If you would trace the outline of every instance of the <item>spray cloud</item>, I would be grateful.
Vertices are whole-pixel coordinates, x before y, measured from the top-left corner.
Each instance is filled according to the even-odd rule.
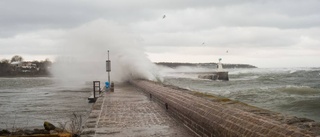
[[[147,57],[140,43],[141,38],[129,31],[129,29],[114,22],[107,21],[102,19],[99,19],[68,31],[64,33],[59,43],[58,50],[59,56],[56,60],[56,64],[53,68],[53,73],[56,78],[61,79],[65,82],[74,82],[78,84],[88,81],[98,80],[102,81],[107,81],[107,74],[105,66],[105,62],[107,58],[107,50],[110,50],[110,59],[112,64],[111,73],[111,81],[117,81],[122,82],[134,78],[139,78],[151,80],[159,80],[156,67]]]

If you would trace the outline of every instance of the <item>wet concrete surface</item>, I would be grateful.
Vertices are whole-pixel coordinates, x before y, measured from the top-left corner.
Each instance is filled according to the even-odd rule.
[[[120,85],[116,85],[114,92],[109,92],[103,93],[103,96],[99,98],[95,104],[94,103],[93,109],[89,117],[86,122],[85,129],[82,136],[103,137],[107,136],[110,137],[168,137],[187,137],[196,136],[193,132],[189,131],[181,122],[176,120],[170,116],[170,114],[166,111],[164,106],[161,106],[157,103],[149,99],[143,92],[129,84],[122,84]]]

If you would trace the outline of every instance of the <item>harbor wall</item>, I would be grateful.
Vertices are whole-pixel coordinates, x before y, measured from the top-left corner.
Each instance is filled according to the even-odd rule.
[[[137,87],[141,89],[153,100],[157,101],[165,109],[175,117],[186,125],[187,127],[200,136],[207,137],[236,136],[242,136],[263,137],[267,136],[274,137],[284,137],[289,136],[293,137],[316,136],[310,132],[306,130],[301,129],[297,127],[281,123],[268,118],[241,110],[234,107],[227,107],[218,102],[214,102],[185,92],[178,89],[159,84],[154,82],[142,80],[137,80],[129,82]]]
[[[200,75],[197,77],[203,79],[218,80],[229,81],[228,72],[226,71],[224,72],[212,72],[212,74],[206,74]]]

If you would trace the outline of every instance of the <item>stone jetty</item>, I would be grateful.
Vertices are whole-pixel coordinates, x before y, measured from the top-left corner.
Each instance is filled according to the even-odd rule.
[[[155,102],[147,96],[144,92],[128,83],[119,85],[115,84],[115,88],[113,92],[102,93],[102,96],[98,98],[96,102],[93,106],[92,112],[86,122],[84,131],[81,136],[100,137],[129,137],[150,137],[154,136],[181,137],[189,137],[196,136],[193,132],[188,129],[181,122],[176,120],[168,113],[164,107]]]
[[[104,93],[103,97],[100,97],[94,105],[91,113],[85,125],[85,129],[82,136],[102,137],[103,136],[119,137],[128,136],[142,136],[146,137],[153,136],[176,136],[180,137],[195,136],[215,137],[226,136],[278,137],[311,137],[320,135],[320,124],[312,120],[293,117],[288,117],[281,114],[250,106],[240,102],[234,101],[224,98],[217,98],[212,96],[208,96],[171,86],[161,85],[163,84],[142,80],[129,81],[132,85],[128,84],[116,85],[114,92]]]

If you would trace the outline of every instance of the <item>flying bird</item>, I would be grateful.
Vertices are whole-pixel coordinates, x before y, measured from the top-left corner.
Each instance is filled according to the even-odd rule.
[[[204,43],[203,41],[202,45],[206,44]]]
[[[225,52],[228,53],[228,50]]]
[[[166,16],[167,15],[163,15],[163,20]]]

